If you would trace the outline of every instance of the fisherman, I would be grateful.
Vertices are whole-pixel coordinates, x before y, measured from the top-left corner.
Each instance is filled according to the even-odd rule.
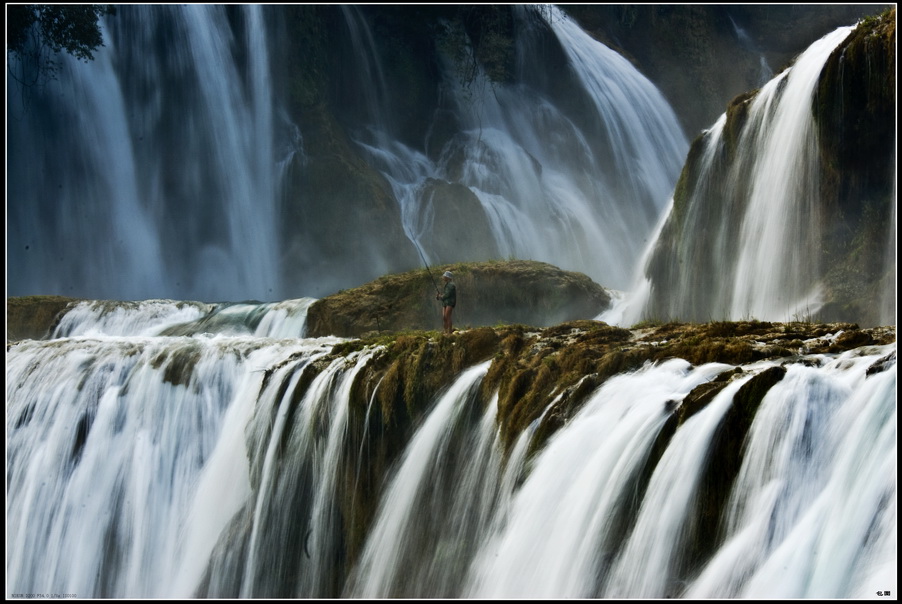
[[[456,286],[453,280],[453,274],[449,271],[445,271],[442,276],[443,284],[443,292],[436,292],[436,299],[441,300],[442,306],[442,313],[444,333],[449,334],[453,333],[452,320],[452,313],[456,303]]]

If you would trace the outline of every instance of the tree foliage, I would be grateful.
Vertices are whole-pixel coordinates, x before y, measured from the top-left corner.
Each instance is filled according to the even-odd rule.
[[[99,23],[101,16],[115,14],[115,7],[111,5],[7,5],[7,52],[19,58],[19,72],[11,75],[21,82],[34,85],[41,77],[54,78],[59,67],[52,56],[64,51],[81,60],[93,60],[95,49],[104,45]]]

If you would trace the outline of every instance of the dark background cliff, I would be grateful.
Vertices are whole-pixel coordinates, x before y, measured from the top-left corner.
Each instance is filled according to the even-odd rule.
[[[284,42],[275,55],[291,117],[304,134],[306,157],[290,167],[281,214],[283,279],[287,289],[323,297],[347,285],[335,285],[333,277],[340,272],[347,283],[365,283],[385,273],[416,269],[423,263],[402,229],[398,205],[386,180],[364,160],[350,137],[372,119],[372,91],[361,88],[345,15],[337,5],[297,5],[272,9],[271,18],[279,25]],[[744,6],[722,5],[576,5],[563,7],[588,32],[626,57],[660,89],[674,109],[690,141],[723,114],[733,97],[759,87],[817,39],[838,27],[880,12],[886,5],[804,5]],[[368,5],[358,7],[369,25],[386,83],[381,102],[389,108],[400,141],[434,158],[459,129],[442,87],[440,52],[458,57],[457,73],[464,85],[474,83],[474,61],[496,82],[504,82],[512,75],[516,6],[499,5],[410,6]],[[437,262],[463,262],[498,258],[483,221],[445,220],[443,229],[429,234],[436,250],[448,250]],[[573,102],[564,55],[550,31],[540,49],[542,60],[560,68],[543,71],[556,74],[561,103]],[[460,216],[473,216],[479,205],[467,188],[435,181],[435,193],[443,198],[442,208],[453,208]],[[461,47],[472,44],[473,56],[468,60]],[[317,250],[317,263],[308,262],[311,250]],[[311,282],[322,289],[311,292]],[[546,77],[537,72],[528,77]]]
[[[726,109],[727,103],[738,94],[757,88],[785,67],[797,55],[818,38],[841,26],[853,24],[862,17],[878,14],[889,5],[841,4],[809,5],[780,4],[760,5],[563,5],[565,9],[594,37],[630,58],[639,70],[656,84],[668,99],[680,118],[690,139],[713,123]]]
[[[109,47],[90,64],[61,72],[60,88],[11,92],[8,194],[8,294],[120,299],[267,300],[328,296],[390,274],[422,269],[425,259],[411,241],[418,241],[432,265],[519,258],[538,260],[590,275],[600,286],[624,289],[677,180],[690,141],[774,73],[823,34],[881,11],[879,5],[765,6],[699,5],[582,5],[566,7],[575,22],[618,51],[663,92],[669,106],[655,94],[654,110],[625,116],[623,123],[677,143],[649,145],[637,163],[616,163],[634,151],[614,137],[597,92],[567,58],[579,45],[601,51],[573,27],[552,5],[226,5],[196,8],[137,5],[123,8],[105,24]],[[831,253],[835,291],[858,292],[875,278],[861,270],[889,241],[866,228],[886,222],[887,178],[872,169],[893,147],[895,89],[885,86],[895,70],[872,49],[850,55],[856,66],[854,85],[836,89],[842,71],[827,69],[816,105],[824,154],[824,203],[836,208]],[[421,159],[425,169],[403,183],[416,196],[414,213],[398,193],[395,177]],[[636,173],[662,175],[644,197],[625,197]],[[503,114],[487,126],[504,130],[501,145],[482,137],[481,110]],[[600,75],[615,63],[633,82],[642,79],[608,52],[605,61],[585,71]],[[217,32],[216,56],[194,52],[206,44],[208,26]],[[549,107],[567,119],[546,123],[538,118]],[[563,189],[579,198],[578,214],[564,204]],[[491,207],[484,193],[501,194],[504,203]],[[503,185],[472,177],[472,167]],[[580,154],[583,139],[590,141],[593,153]]]

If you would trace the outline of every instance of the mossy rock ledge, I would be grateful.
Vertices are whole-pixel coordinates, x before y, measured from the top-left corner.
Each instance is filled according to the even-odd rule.
[[[355,352],[368,349],[374,353],[355,376],[348,396],[348,439],[354,451],[366,451],[365,462],[350,454],[341,475],[347,476],[344,513],[348,558],[356,559],[378,506],[384,481],[441,393],[467,368],[490,360],[485,376],[467,408],[471,423],[480,422],[489,406],[496,405],[495,421],[505,454],[509,454],[526,431],[532,431],[527,456],[533,456],[591,400],[593,393],[611,377],[679,357],[694,365],[716,362],[727,364],[721,374],[695,388],[682,402],[660,400],[662,412],[670,414],[636,485],[636,507],[655,468],[679,426],[701,410],[734,380],[751,374],[744,364],[767,360],[776,362],[772,368],[752,377],[736,397],[736,409],[728,415],[713,445],[720,454],[706,471],[705,490],[699,501],[691,554],[684,562],[690,573],[711,555],[725,502],[739,468],[742,443],[764,394],[785,374],[785,363],[826,361],[808,355],[834,355],[860,347],[881,346],[895,342],[895,327],[861,328],[853,324],[782,323],[751,321],[734,322],[643,324],[626,329],[595,320],[576,320],[543,328],[509,325],[463,329],[446,336],[435,330],[371,334],[336,344],[330,354],[308,367],[310,375]],[[633,510],[612,521],[612,533],[627,535],[637,511]],[[895,351],[873,364],[869,372],[885,371],[895,367]]]
[[[857,348],[888,345],[896,341],[895,327],[861,328],[856,324],[778,323],[755,321],[638,325],[628,330],[594,320],[575,320],[544,328],[533,328],[517,325],[472,328],[445,335],[434,330],[397,333],[373,333],[338,344],[318,365],[325,366],[334,358],[372,347],[381,349],[356,377],[350,406],[363,410],[383,429],[397,422],[413,425],[442,389],[450,385],[462,370],[483,361],[492,361],[479,390],[482,408],[497,394],[498,420],[502,438],[510,446],[521,432],[538,420],[532,443],[537,446],[568,421],[592,393],[611,376],[640,369],[643,365],[680,357],[693,365],[723,363],[731,366],[720,378],[699,386],[674,413],[675,427],[703,408],[722,387],[743,372],[738,366],[761,361],[795,362],[810,355],[837,354]],[[883,371],[894,358],[894,353],[872,370]],[[375,400],[383,418],[374,420],[380,413],[370,408]]]
[[[7,298],[7,342],[28,339],[44,339],[50,336],[65,312],[69,310],[71,306],[81,301],[80,299],[60,296],[46,295]]]
[[[317,301],[308,309],[307,336],[359,337],[372,332],[394,332],[412,330],[441,330],[441,304],[435,299],[436,289],[442,287],[441,275],[448,269],[452,272],[457,289],[457,303],[453,317],[455,328],[462,328],[519,324],[538,327],[545,327],[568,321],[594,318],[611,306],[611,297],[607,291],[584,274],[565,271],[546,263],[534,261],[511,260],[451,264],[384,276],[360,287],[342,291]]]

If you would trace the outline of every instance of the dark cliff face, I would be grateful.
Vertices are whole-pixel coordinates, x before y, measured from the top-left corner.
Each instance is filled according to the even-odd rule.
[[[587,5],[563,6],[589,33],[631,59],[638,69],[656,84],[677,112],[690,138],[712,124],[724,110],[729,100],[743,92],[757,88],[774,73],[778,72],[815,40],[840,26],[850,25],[866,16],[879,14],[887,5],[748,5],[744,6],[722,5]]]
[[[827,310],[835,318],[873,324],[879,311],[880,291],[895,291],[895,262],[887,263],[887,257],[895,258],[894,243],[887,241],[886,226],[895,221],[896,113],[896,41],[895,32],[896,10],[892,9],[875,18],[868,19],[833,52],[822,73],[812,108],[817,126],[823,176],[821,195],[823,205],[831,211],[830,227],[823,246],[830,269],[826,279],[832,298]]]

